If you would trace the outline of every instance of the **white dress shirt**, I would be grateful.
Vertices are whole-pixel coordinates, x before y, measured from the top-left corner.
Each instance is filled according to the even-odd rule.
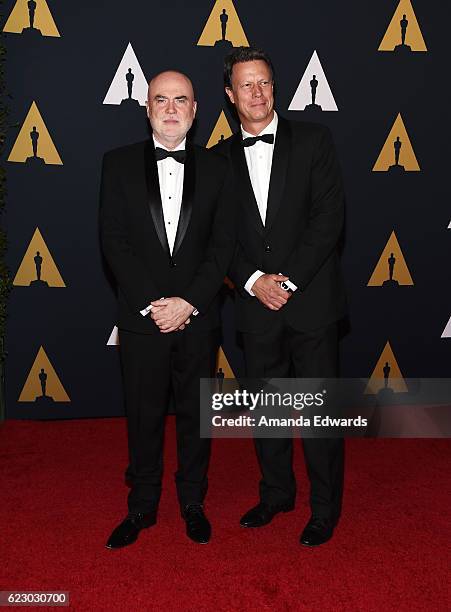
[[[278,122],[278,118],[275,111],[272,121],[257,135],[274,134],[274,141],[272,144],[259,141],[252,145],[244,148],[247,165],[251,182],[263,225],[265,225],[268,195],[273,155]],[[241,127],[243,139],[254,135],[247,132]]]
[[[172,254],[177,230],[181,207],[183,193],[184,165],[169,157],[157,162],[160,190],[165,227],[170,253]],[[174,151],[185,150],[186,138],[173,150]],[[166,150],[170,150],[158,142],[153,135],[154,146]]]
[[[183,194],[184,166],[171,157],[157,161],[157,165],[160,191],[165,228],[170,252],[172,254],[176,236],[181,208]],[[186,137],[178,146],[171,151],[185,150],[186,144]],[[154,146],[167,150],[171,150],[157,141],[154,135],[153,138]],[[145,317],[153,307],[150,305],[139,312]],[[197,310],[193,311],[197,314]]]
[[[278,119],[277,113],[274,110],[274,115],[272,121],[257,135],[270,134],[274,134],[274,141],[272,144],[259,141],[248,147],[244,147],[245,155],[249,174],[253,190],[263,225],[265,225],[267,208],[268,196],[271,172],[273,155],[276,138]],[[245,289],[253,297],[252,287],[255,281],[265,273],[257,269],[246,282]],[[242,139],[255,136],[246,132],[241,125]],[[297,288],[294,284],[287,281],[289,288],[294,291]]]

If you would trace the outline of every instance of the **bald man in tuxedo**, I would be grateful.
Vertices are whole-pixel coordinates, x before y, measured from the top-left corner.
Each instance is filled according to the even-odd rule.
[[[216,357],[220,341],[219,292],[234,249],[232,199],[228,191],[227,164],[221,157],[191,143],[188,136],[197,108],[191,80],[179,72],[165,71],[149,82],[147,110],[153,136],[148,140],[109,152],[104,156],[101,193],[101,234],[104,253],[117,282],[119,310],[119,336],[128,425],[131,487],[128,497],[128,515],[114,530],[107,542],[107,548],[116,549],[134,543],[141,530],[155,524],[161,491],[163,441],[165,418],[172,387],[175,397],[178,467],[175,477],[178,498],[188,537],[198,543],[207,543],[211,535],[211,526],[204,512],[210,444],[210,440],[200,438],[199,378],[214,378]]]

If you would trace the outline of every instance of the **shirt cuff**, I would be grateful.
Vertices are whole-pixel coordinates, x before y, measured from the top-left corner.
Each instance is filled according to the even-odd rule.
[[[287,281],[283,281],[283,284],[292,292],[296,291],[298,288],[292,281],[288,280]],[[281,283],[281,285],[284,290],[285,288]],[[279,271],[279,275],[282,275],[281,271],[280,273]]]
[[[264,275],[264,272],[257,270],[250,277],[246,283],[244,287],[247,292],[252,296],[256,296],[255,295],[252,291],[252,287],[258,278],[259,278]]]
[[[192,316],[196,316],[199,315],[199,311],[195,308],[192,313]]]
[[[288,287],[290,289],[294,292],[295,291],[298,289],[298,286],[297,286],[292,282],[289,280],[283,282],[285,282],[285,283]]]
[[[151,304],[144,309],[140,311],[140,313],[143,317],[147,316],[148,313],[152,310],[153,306]]]

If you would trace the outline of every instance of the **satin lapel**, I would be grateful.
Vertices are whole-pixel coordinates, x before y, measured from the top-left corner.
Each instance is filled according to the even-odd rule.
[[[184,166],[183,194],[179,219],[173,251],[173,256],[176,254],[182,243],[186,233],[191,217],[194,199],[195,190],[196,174],[195,152],[193,146],[187,142],[186,147],[186,160]]]
[[[260,234],[264,234],[264,228],[252,186],[250,178],[245,155],[240,134],[234,135],[234,141],[231,146],[231,154],[234,171],[242,198],[245,203],[245,208],[248,212],[257,230]]]
[[[145,165],[148,199],[148,203],[157,234],[164,251],[170,256],[170,252],[166,234],[161,198],[157,165],[153,141],[149,140],[145,147]]]
[[[285,185],[287,169],[289,163],[291,144],[291,132],[289,124],[285,119],[279,117],[277,132],[274,148],[268,196],[265,230],[268,231],[274,222],[282,200]]]

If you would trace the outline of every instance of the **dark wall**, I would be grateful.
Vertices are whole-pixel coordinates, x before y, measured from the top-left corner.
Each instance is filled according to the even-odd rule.
[[[116,415],[123,413],[118,348],[105,345],[115,323],[115,299],[100,254],[97,225],[99,178],[102,154],[109,149],[148,137],[144,107],[137,105],[108,105],[102,104],[129,41],[146,77],[172,66],[192,76],[199,105],[194,137],[199,144],[206,144],[222,108],[234,130],[237,126],[230,108],[226,106],[222,84],[222,62],[226,45],[197,46],[197,42],[215,2],[209,1],[131,1],[59,2],[47,0],[60,37],[44,36],[31,32],[4,34],[8,50],[7,87],[10,94],[10,127],[3,157],[8,169],[8,203],[6,223],[9,234],[9,265],[15,277],[37,226],[67,287],[15,286],[10,301],[7,341],[7,413],[9,418],[58,418]],[[350,305],[350,328],[342,343],[342,369],[345,376],[370,376],[388,340],[404,377],[450,376],[451,339],[440,338],[451,314],[449,271],[451,205],[449,196],[448,39],[449,10],[417,0],[413,6],[428,52],[381,52],[377,50],[399,2],[266,1],[234,0],[234,4],[248,41],[267,50],[276,66],[276,105],[280,114],[291,119],[321,121],[332,129],[344,173],[347,196],[347,217],[343,261]],[[64,165],[6,162],[34,100]],[[339,111],[287,111],[288,107],[315,49]],[[399,112],[402,116],[421,171],[372,172],[372,168]],[[46,353],[71,401],[18,401],[41,345]],[[366,287],[393,229],[414,282],[412,286]],[[233,329],[231,297],[227,294],[224,311],[225,353],[237,374],[242,364]],[[4,2],[4,23],[16,5],[15,1]]]

